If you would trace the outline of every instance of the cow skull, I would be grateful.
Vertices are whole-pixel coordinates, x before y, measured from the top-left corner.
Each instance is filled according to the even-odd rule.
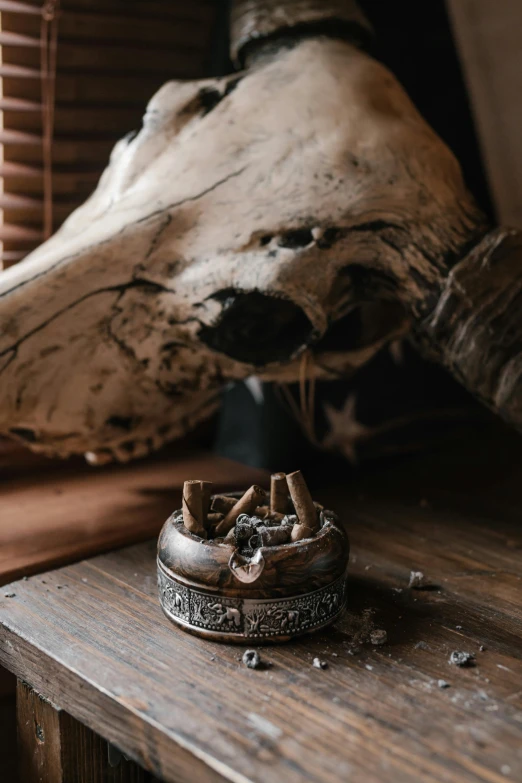
[[[224,383],[255,373],[267,379],[297,379],[301,354],[308,349],[315,377],[330,378],[355,370],[388,341],[422,325],[422,336],[437,330],[436,314],[448,285],[449,270],[486,232],[484,221],[465,188],[457,162],[417,112],[400,86],[386,69],[350,43],[318,35],[258,61],[254,67],[226,79],[167,83],[150,102],[140,131],[119,141],[95,192],[52,237],[22,263],[0,274],[0,431],[23,439],[33,448],[55,456],[87,451],[93,461],[139,456],[184,433],[214,410]]]

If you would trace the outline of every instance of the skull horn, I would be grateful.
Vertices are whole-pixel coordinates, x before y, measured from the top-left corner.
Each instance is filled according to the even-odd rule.
[[[470,251],[465,257],[449,269],[434,307],[417,322],[416,330],[418,342],[429,357],[441,363],[469,390],[509,423],[522,431],[522,231],[498,228],[488,232]]]

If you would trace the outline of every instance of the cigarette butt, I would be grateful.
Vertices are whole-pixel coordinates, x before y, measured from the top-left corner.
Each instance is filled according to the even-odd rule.
[[[210,506],[211,498],[213,483],[209,481],[204,481],[200,481],[202,490],[203,504],[203,508],[204,512],[208,512]]]
[[[255,516],[262,518],[263,518],[269,514],[270,509],[268,505],[263,505],[257,507],[254,512]]]
[[[295,524],[291,531],[291,541],[294,542],[307,538],[311,538],[315,535],[315,531],[311,528],[305,525]]]
[[[287,510],[289,487],[288,489],[287,479],[285,473],[280,472],[271,475],[270,505],[271,511],[285,514]]]
[[[234,528],[237,518],[242,514],[246,514],[251,515],[256,507],[261,504],[266,498],[266,492],[258,486],[254,485],[247,490],[241,499],[237,501],[232,509],[230,509],[223,520],[218,525],[215,530],[215,535],[218,536],[226,535],[233,526]]]
[[[317,511],[304,479],[300,470],[287,475],[287,481],[290,494],[298,519],[298,523],[292,528],[292,541],[297,541],[314,535],[319,530],[320,524]]]
[[[203,538],[207,538],[203,522],[202,488],[200,480],[190,480],[184,482],[183,492],[182,509],[184,526],[192,533]]]
[[[216,512],[226,514],[235,506],[237,502],[237,498],[233,498],[225,495],[217,495],[212,498],[211,505],[211,512]]]
[[[274,546],[290,542],[291,532],[290,528],[280,527],[266,527],[262,526],[256,529],[256,535],[259,537],[261,546]]]
[[[217,512],[210,512],[207,516],[207,529],[210,531],[221,522],[224,518],[224,514]]]
[[[203,481],[200,481],[202,492],[202,509],[203,513],[202,522],[205,528],[208,529],[207,517],[210,507],[213,482]]]

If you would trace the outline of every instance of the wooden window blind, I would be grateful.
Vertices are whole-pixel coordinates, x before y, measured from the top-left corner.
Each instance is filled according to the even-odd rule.
[[[93,190],[115,142],[128,131],[138,127],[147,101],[164,82],[171,78],[196,78],[208,74],[219,4],[213,0],[64,0],[58,4],[56,21],[42,25],[42,10],[52,10],[54,3],[37,0],[0,0],[0,63],[2,123],[0,129],[2,190],[0,194],[2,258],[5,267],[17,262],[45,238],[44,194],[52,190],[52,229],[56,230],[63,221]],[[52,61],[52,30],[57,31],[52,168],[46,155],[44,134],[49,118],[49,81],[42,72],[42,31],[51,43],[51,48],[44,49]]]
[[[223,3],[214,0],[61,0],[57,22],[56,70],[52,164],[46,174],[51,178],[53,231],[92,192],[105,166],[114,143],[128,131],[139,127],[147,101],[166,80],[173,78],[196,78],[208,75]],[[42,0],[0,0],[0,235],[1,259],[4,267],[15,264],[44,239],[44,102],[46,89],[42,77]],[[29,466],[42,463],[42,458],[29,454],[15,443],[0,438],[0,474],[18,461]]]

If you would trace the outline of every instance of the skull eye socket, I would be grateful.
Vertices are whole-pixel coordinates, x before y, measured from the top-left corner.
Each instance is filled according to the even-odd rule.
[[[306,228],[307,229],[296,229],[285,232],[280,237],[278,241],[278,245],[284,248],[295,249],[308,246],[315,241],[311,230]]]

